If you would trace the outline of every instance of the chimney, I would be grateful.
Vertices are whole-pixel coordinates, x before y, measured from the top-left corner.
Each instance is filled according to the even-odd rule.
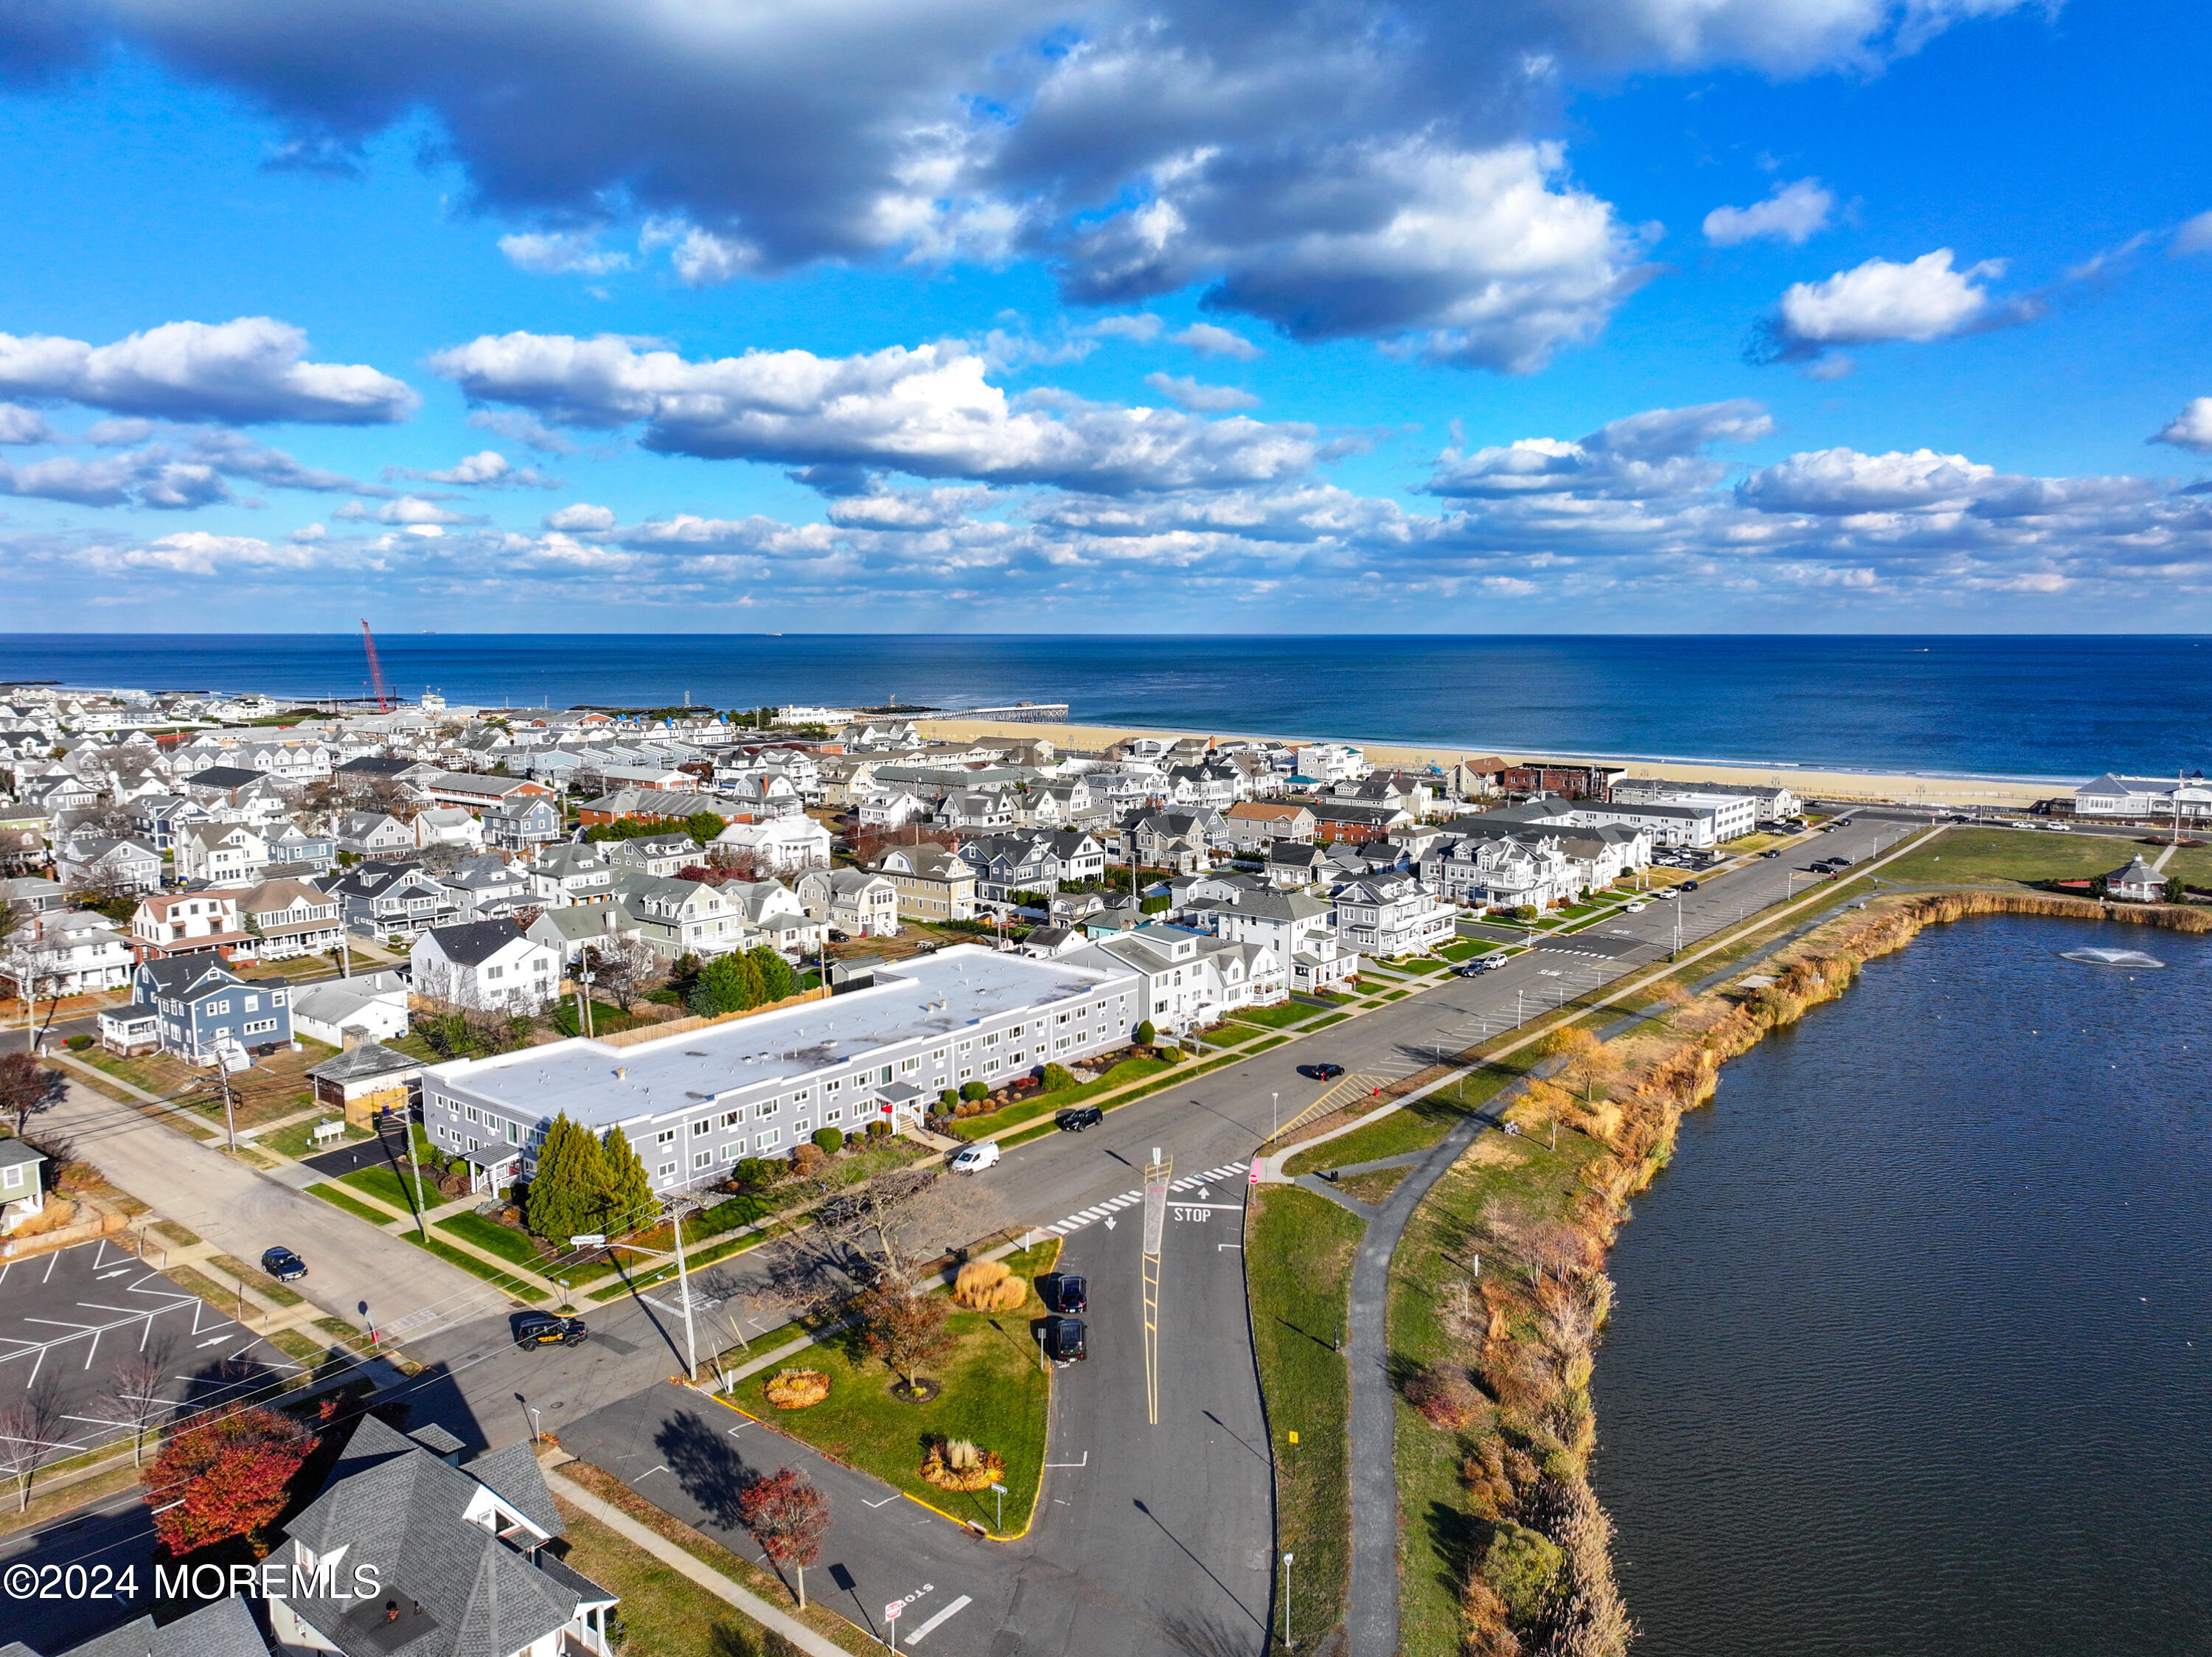
[[[350,1051],[360,1045],[363,1036],[362,1031],[358,1026],[346,1026],[342,1032],[342,1051]]]

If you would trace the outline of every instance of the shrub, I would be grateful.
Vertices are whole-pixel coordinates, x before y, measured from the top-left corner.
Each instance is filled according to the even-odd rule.
[[[867,1124],[866,1131],[868,1137],[872,1139],[887,1138],[891,1135],[892,1128],[889,1121],[879,1117],[870,1121]]]
[[[1043,1066],[1041,1080],[1042,1088],[1047,1092],[1055,1092],[1071,1088],[1076,1085],[1076,1078],[1066,1066],[1053,1062]]]
[[[962,1100],[972,1102],[981,1101],[988,1096],[988,1089],[981,1081],[971,1081],[960,1087],[959,1096]]]
[[[1457,1364],[1425,1365],[1409,1379],[1403,1388],[1407,1400],[1432,1425],[1444,1430],[1461,1431],[1473,1423],[1480,1411],[1480,1398],[1463,1368]]]
[[[1138,1045],[1150,1047],[1157,1041],[1157,1031],[1152,1022],[1148,1020],[1140,1022],[1135,1030],[1135,1041]]]
[[[70,1035],[67,1039],[66,1045],[70,1051],[80,1052],[86,1051],[93,1045],[94,1039],[91,1036],[84,1034]]]
[[[979,1307],[985,1297],[1010,1275],[1008,1268],[1000,1261],[979,1259],[968,1261],[961,1265],[956,1277],[953,1297],[960,1305]]]
[[[1563,1560],[1560,1548],[1540,1532],[1511,1520],[1500,1520],[1493,1526],[1492,1538],[1477,1575],[1500,1598],[1514,1622],[1525,1624],[1540,1618],[1552,1605]]]
[[[790,1161],[793,1170],[799,1177],[808,1178],[816,1173],[827,1160],[823,1152],[810,1142],[803,1142],[794,1147]]]
[[[1180,1048],[1170,1045],[1160,1046],[1157,1051],[1158,1058],[1170,1064],[1180,1063],[1184,1055]]]
[[[1540,911],[1534,905],[1523,904],[1515,907],[1511,912],[1513,918],[1524,922],[1532,922],[1539,918]]]
[[[774,1161],[757,1157],[748,1157],[739,1161],[732,1167],[728,1182],[741,1191],[754,1193],[774,1184],[781,1172]]]
[[[1141,913],[1154,914],[1165,912],[1171,905],[1171,899],[1167,893],[1142,898],[1139,906]]]
[[[1004,1476],[1005,1464],[998,1453],[981,1448],[971,1441],[957,1439],[931,1443],[920,1471],[924,1479],[938,1487],[961,1491],[985,1490]]]
[[[826,1154],[833,1155],[842,1149],[845,1141],[843,1131],[835,1126],[825,1126],[815,1131],[811,1142]]]
[[[941,1109],[950,1112],[958,1104],[959,1093],[952,1087],[947,1087],[940,1093],[938,1102]]]
[[[828,1376],[821,1371],[787,1367],[766,1383],[764,1392],[769,1402],[781,1410],[797,1410],[809,1407],[826,1398],[831,1388]]]

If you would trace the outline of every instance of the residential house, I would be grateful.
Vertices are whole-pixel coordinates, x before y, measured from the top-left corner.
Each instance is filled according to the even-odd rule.
[[[333,838],[337,850],[362,859],[383,859],[406,857],[416,849],[413,830],[406,824],[383,812],[353,812],[340,817]]]
[[[410,940],[431,927],[453,923],[461,918],[459,896],[416,863],[379,862],[361,863],[325,881],[323,889],[342,902],[347,929],[357,935]]]
[[[485,920],[506,917],[520,908],[538,906],[537,886],[529,870],[509,863],[496,852],[483,852],[464,860],[442,879],[444,886],[453,893],[463,920]]]
[[[1271,944],[1237,941],[1180,926],[1152,923],[1091,941],[1060,956],[1073,966],[1131,969],[1140,975],[1138,1022],[1149,1021],[1160,1030],[1182,1032],[1212,1024],[1238,1006],[1268,1006],[1284,1000],[1288,990],[1279,956]]]
[[[793,960],[820,952],[826,941],[828,922],[810,916],[796,892],[779,880],[772,879],[753,882],[727,881],[720,887],[722,895],[733,905],[757,939]],[[749,936],[746,947],[752,947],[753,939]]]
[[[58,910],[30,914],[8,943],[8,953],[0,956],[0,977],[20,998],[28,987],[34,996],[50,997],[113,990],[127,983],[134,960],[131,943],[102,917],[82,911]]]
[[[687,953],[704,957],[723,954],[744,945],[744,923],[733,903],[713,885],[629,871],[617,874],[611,886],[612,901],[622,909],[623,923],[664,958],[672,960]]]
[[[1212,848],[1228,844],[1229,836],[1222,815],[1210,807],[1195,807],[1186,811],[1138,812],[1124,822],[1115,861],[1127,861],[1133,848],[1138,860],[1145,865],[1168,868],[1176,873],[1195,873],[1211,866]]]
[[[418,812],[412,825],[415,847],[419,850],[442,845],[456,846],[470,851],[482,850],[484,842],[484,828],[479,818],[461,807],[430,807]]]
[[[622,906],[611,901],[611,893],[608,900],[544,910],[526,929],[528,936],[557,951],[564,966],[574,966],[586,948],[638,935],[638,929],[630,923]]]
[[[1534,906],[1539,910],[1572,900],[1585,886],[1582,873],[1565,851],[1557,833],[1539,830],[1521,830],[1510,832],[1469,835],[1448,840],[1433,847],[1421,867],[1430,887],[1448,900],[1478,908]]]
[[[895,829],[929,817],[933,807],[922,791],[907,783],[872,783],[860,801],[856,816],[857,824],[863,829],[882,830]]]
[[[1302,843],[1313,841],[1317,825],[1312,811],[1301,802],[1243,800],[1230,807],[1222,813],[1224,834],[1231,850],[1246,853],[1262,851],[1279,841]]]
[[[211,1065],[227,1048],[265,1053],[293,1043],[289,985],[247,981],[210,955],[141,959],[131,975],[132,1004],[100,1013],[103,1039],[109,1038],[112,1020],[120,1033],[137,1020],[150,1018],[159,1046],[194,1065]]]
[[[293,990],[294,1029],[297,1034],[343,1049],[355,1034],[371,1041],[397,1040],[405,1035],[409,1027],[408,984],[400,972],[387,970],[305,984]]]
[[[68,907],[69,900],[64,887],[58,881],[37,876],[19,876],[0,880],[0,904],[5,904],[24,912],[34,914]]]
[[[546,904],[556,907],[573,904],[604,902],[611,899],[616,870],[603,845],[587,843],[566,843],[541,848],[526,868],[536,895]]]
[[[716,838],[716,844],[750,854],[762,872],[781,874],[830,865],[833,839],[823,824],[803,813],[758,822],[729,824]]]
[[[1085,947],[1090,941],[1085,931],[1077,927],[1056,924],[1033,928],[1018,947],[1020,953],[1031,958],[1050,959],[1071,953]]]
[[[586,827],[632,819],[647,822],[678,822],[702,811],[725,816],[731,809],[731,801],[723,796],[702,793],[651,789],[617,789],[578,807],[578,823]]]
[[[516,794],[484,810],[481,819],[487,844],[507,851],[522,851],[561,841],[566,831],[564,816],[556,799],[544,795]]]
[[[850,936],[896,936],[899,930],[897,888],[890,878],[882,874],[855,868],[806,870],[794,883],[794,891],[808,915]]]
[[[238,896],[237,907],[240,925],[253,939],[253,953],[262,961],[275,961],[338,949],[343,931],[342,906],[339,899],[295,877],[279,877],[260,882]]]
[[[258,791],[267,780],[264,773],[252,769],[228,765],[213,765],[185,777],[180,787],[187,796],[207,807],[238,805],[241,790]]]
[[[1333,988],[1357,975],[1360,958],[1357,951],[1342,946],[1335,931],[1333,904],[1301,892],[1267,892],[1242,896],[1232,907],[1208,909],[1200,918],[1219,935],[1237,941],[1266,945],[1285,966],[1290,990],[1307,994]]]
[[[162,861],[159,851],[147,840],[80,835],[69,840],[57,853],[55,862],[58,875],[65,888],[73,891],[112,890],[126,894],[156,891],[161,884]]]
[[[1609,797],[1613,803],[1680,802],[1704,796],[1745,796],[1754,801],[1754,823],[1768,823],[1796,816],[1801,808],[1801,800],[1788,785],[1763,785],[1712,780],[1686,781],[1656,778],[1622,777],[1613,783]],[[2207,804],[2212,804],[2212,793],[2207,793]]]
[[[173,873],[178,882],[214,885],[236,885],[257,877],[268,859],[267,841],[252,827],[243,823],[215,822],[189,825],[178,835],[173,850]]]
[[[1067,828],[1103,815],[1103,804],[1081,776],[1060,780],[1036,782],[1014,799],[1018,823],[1022,826],[1048,830]]]
[[[977,838],[961,844],[957,856],[975,871],[975,895],[988,902],[1009,902],[1016,892],[1029,891],[1053,893],[1062,880],[1078,881],[1102,879],[1106,867],[1105,848],[1096,838],[1083,831],[1029,832]]]
[[[1613,783],[1626,774],[1626,767],[1533,761],[1506,766],[1499,775],[1498,783],[1506,792],[1520,795],[1559,795],[1573,800],[1608,801]]]
[[[500,809],[511,801],[521,798],[554,799],[553,790],[544,784],[526,778],[497,774],[433,771],[407,775],[408,785],[437,806],[460,807],[479,813]]]
[[[157,1624],[150,1613],[82,1643],[51,1650],[46,1657],[268,1657],[268,1648],[244,1597],[234,1595],[207,1601],[172,1621]],[[0,1647],[0,1657],[40,1657],[40,1654],[18,1641]]]
[[[287,823],[279,833],[267,840],[267,869],[302,877],[325,873],[335,861],[336,846],[333,836],[311,832],[295,823]]]
[[[473,1010],[534,1013],[557,996],[562,961],[558,950],[526,935],[508,920],[462,922],[429,929],[416,940],[410,951],[415,993]]]
[[[133,827],[137,837],[153,845],[157,851],[172,850],[176,833],[185,825],[210,820],[210,808],[195,800],[174,793],[146,794],[132,803]]]
[[[940,800],[932,818],[939,826],[964,832],[993,833],[1015,826],[1017,795],[1008,789],[949,789]]]
[[[275,1557],[289,1592],[269,1597],[268,1615],[275,1647],[282,1653],[337,1654],[338,1657],[611,1657],[610,1619],[619,1597],[571,1568],[550,1547],[565,1531],[530,1437],[459,1464],[460,1441],[432,1428],[405,1437],[373,1416],[363,1416],[314,1501],[289,1523]],[[377,1584],[373,1593],[355,1591],[364,1579]]]
[[[1341,743],[1322,742],[1301,745],[1295,749],[1297,773],[1319,783],[1330,784],[1365,776],[1370,768],[1361,748]]]
[[[702,849],[685,832],[671,832],[609,843],[605,846],[605,856],[616,872],[634,871],[663,877],[672,876],[684,868],[702,865],[706,860]]]
[[[896,891],[897,914],[902,918],[926,921],[966,920],[975,917],[978,868],[965,858],[934,844],[926,844],[890,848],[870,868],[890,880]]]
[[[42,1169],[48,1158],[21,1138],[11,1137],[0,1141],[0,1234],[9,1234],[44,1212],[44,1179]],[[12,1648],[0,1650],[0,1657],[6,1657]]]
[[[1382,838],[1415,821],[1414,815],[1401,807],[1349,801],[1323,795],[1311,801],[1309,807],[1315,819],[1316,838],[1323,843],[1348,842],[1356,844]]]
[[[1454,905],[1438,899],[1413,874],[1373,874],[1346,883],[1334,892],[1336,933],[1340,941],[1368,955],[1390,957],[1430,953],[1454,940],[1456,912]]]
[[[141,899],[130,923],[130,941],[136,959],[141,962],[212,953],[225,959],[252,959],[257,953],[257,940],[246,929],[238,906],[238,888],[164,894],[148,894]]]
[[[756,822],[769,822],[802,816],[805,802],[803,790],[798,778],[778,771],[760,771],[736,777],[719,785],[726,798],[717,812],[727,819]]]
[[[1249,795],[1249,782],[1245,773],[1229,761],[1210,758],[1195,765],[1170,767],[1162,791],[1165,803],[1184,808],[1200,807],[1224,812]]]

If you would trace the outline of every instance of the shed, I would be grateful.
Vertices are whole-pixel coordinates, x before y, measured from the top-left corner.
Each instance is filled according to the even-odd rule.
[[[327,1108],[342,1111],[349,1125],[363,1129],[374,1128],[377,1118],[387,1109],[407,1119],[420,1090],[420,1080],[429,1063],[371,1041],[355,1045],[307,1069],[317,1102]]]

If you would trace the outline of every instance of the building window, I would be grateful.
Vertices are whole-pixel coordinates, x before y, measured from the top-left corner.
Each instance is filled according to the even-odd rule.
[[[658,1169],[658,1177],[664,1180],[673,1178],[678,1171],[678,1164],[673,1161],[667,1161],[660,1164]]]
[[[726,1130],[740,1125],[744,1120],[745,1112],[743,1106],[726,1112],[721,1118],[720,1125]]]
[[[771,1130],[757,1136],[755,1142],[756,1149],[763,1151],[773,1149],[779,1144],[781,1138],[780,1131]]]
[[[695,1171],[711,1167],[714,1159],[711,1150],[703,1150],[694,1154],[692,1163]]]
[[[655,1140],[656,1145],[665,1146],[674,1143],[676,1136],[676,1130],[672,1128],[661,1130],[656,1135]]]
[[[696,1136],[703,1135],[710,1131],[712,1122],[707,1118],[702,1118],[693,1122],[690,1125],[691,1133]]]

